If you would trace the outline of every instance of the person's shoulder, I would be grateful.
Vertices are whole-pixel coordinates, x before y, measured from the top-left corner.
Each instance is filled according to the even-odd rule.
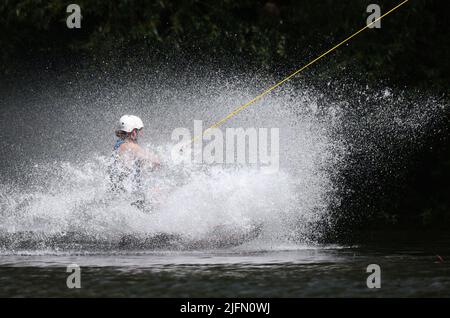
[[[123,143],[119,146],[120,151],[131,151],[136,152],[134,151],[139,151],[141,148],[138,144],[127,142]]]
[[[119,150],[119,151],[124,152],[128,150],[130,150],[130,146],[129,143],[125,142],[124,141],[121,145],[120,143]]]

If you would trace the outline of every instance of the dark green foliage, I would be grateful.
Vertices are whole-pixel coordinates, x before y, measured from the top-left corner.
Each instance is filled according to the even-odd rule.
[[[292,69],[303,63],[309,58],[317,55],[363,26],[367,17],[366,8],[371,1],[291,0],[269,1],[242,0],[206,1],[195,0],[159,1],[128,0],[122,1],[77,1],[83,11],[82,29],[69,31],[65,25],[67,2],[54,0],[47,1],[25,0],[5,0],[0,5],[1,51],[2,71],[14,71],[16,58],[50,54],[67,54],[77,51],[99,55],[134,45],[141,49],[158,47],[173,51],[194,51],[205,56],[237,55],[241,59],[270,68],[286,64]],[[356,65],[372,79],[383,77],[406,84],[443,90],[448,87],[450,72],[449,60],[447,54],[450,47],[449,24],[446,18],[450,9],[448,1],[430,0],[412,0],[404,6],[384,19],[380,30],[369,30],[353,40],[351,44],[340,52],[339,66],[344,67],[348,64]],[[379,1],[383,13],[394,6],[393,1]]]

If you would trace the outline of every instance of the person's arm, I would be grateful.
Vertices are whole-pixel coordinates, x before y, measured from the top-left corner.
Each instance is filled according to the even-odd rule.
[[[131,143],[127,143],[120,146],[120,152],[125,155],[126,159],[131,163],[136,160],[139,160],[143,162],[146,168],[152,169],[159,168],[161,164],[159,159],[156,155],[149,151],[145,149],[136,144]]]
[[[146,158],[145,162],[149,164],[150,164],[150,169],[156,169],[160,168],[161,164],[160,160],[157,155],[149,151],[147,151],[143,150],[147,153],[145,155],[146,157]]]
[[[143,161],[146,167],[152,170],[155,169],[159,168],[161,164],[159,159],[157,155],[150,151],[146,149],[144,149],[138,145],[135,144],[135,151],[137,158],[138,158]]]

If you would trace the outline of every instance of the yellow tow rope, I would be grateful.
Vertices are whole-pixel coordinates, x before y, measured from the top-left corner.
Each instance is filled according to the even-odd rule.
[[[199,137],[204,135],[210,130],[218,127],[231,118],[252,104],[266,95],[279,86],[318,61],[322,58],[335,50],[347,42],[354,37],[368,28],[372,25],[397,9],[401,6],[410,0],[405,0],[382,15],[369,24],[368,24],[339,43],[324,53],[314,59],[299,69],[289,75],[279,82],[269,88],[248,102],[237,108],[230,113],[225,117],[220,120],[203,131],[201,135],[194,136],[189,144],[195,142]]]

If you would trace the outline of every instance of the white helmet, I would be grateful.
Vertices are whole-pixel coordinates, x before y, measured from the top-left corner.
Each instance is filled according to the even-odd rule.
[[[125,115],[120,118],[118,130],[130,133],[135,129],[142,129],[144,126],[142,121],[139,117],[132,115]]]

